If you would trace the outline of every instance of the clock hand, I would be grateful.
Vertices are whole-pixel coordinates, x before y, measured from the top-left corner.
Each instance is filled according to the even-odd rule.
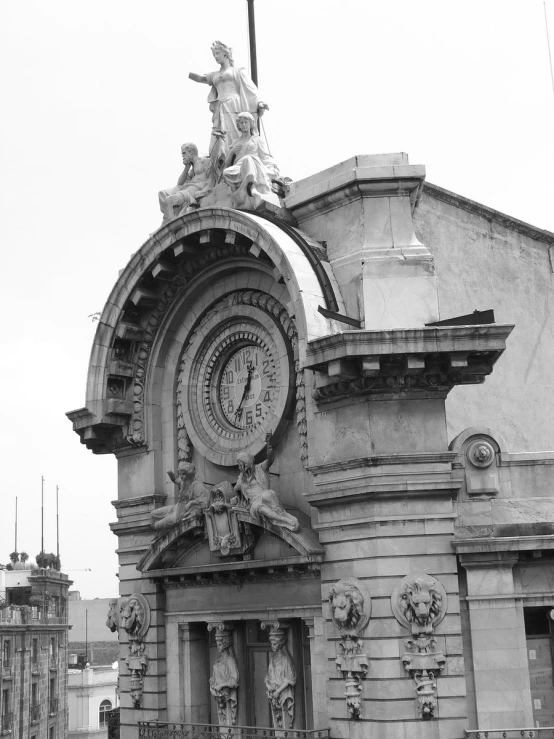
[[[234,415],[240,419],[242,412],[242,405],[248,392],[250,388],[251,382],[251,376],[254,369],[252,363],[248,368],[248,374],[243,393],[240,403],[236,410]]]

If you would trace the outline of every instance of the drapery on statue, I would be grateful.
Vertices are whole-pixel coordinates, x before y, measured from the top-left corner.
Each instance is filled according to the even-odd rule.
[[[173,471],[168,471],[169,478],[178,488],[177,502],[173,505],[161,507],[151,512],[151,526],[157,530],[165,530],[182,520],[191,519],[200,515],[203,508],[207,506],[209,497],[209,489],[202,482],[195,479],[195,466],[187,462],[180,462],[178,469],[179,478],[176,477]]]
[[[193,143],[184,143],[181,148],[182,160],[185,167],[179,178],[176,187],[160,190],[158,194],[160,208],[163,214],[162,226],[179,215],[185,214],[194,206],[198,205],[198,200],[209,192],[213,184],[212,172],[213,168],[211,159],[207,157],[199,157],[197,146]]]
[[[258,134],[256,123],[252,115],[247,112],[240,112],[237,117],[237,126],[241,135],[233,143],[224,164],[223,179],[232,191],[233,207],[253,209],[259,206],[262,200],[272,195],[271,180],[279,177],[279,171],[263,140]]]
[[[237,464],[239,468],[239,476],[234,490],[241,495],[248,505],[252,516],[262,517],[276,526],[294,531],[298,530],[299,526],[298,520],[284,509],[275,491],[270,489],[270,482],[269,469],[274,460],[273,450],[270,444],[271,434],[266,434],[267,456],[263,463],[255,464],[253,455],[243,451],[237,455]]]
[[[220,726],[231,726],[236,724],[238,698],[237,693],[239,682],[239,671],[232,644],[232,635],[228,629],[215,627],[218,628],[215,638],[217,649],[220,655],[213,667],[212,676],[209,681],[211,693],[216,700]]]
[[[257,121],[269,107],[260,99],[257,88],[244,68],[235,67],[231,48],[219,41],[215,41],[212,45],[212,51],[215,61],[221,66],[218,71],[202,75],[194,73],[189,73],[189,78],[196,82],[208,84],[212,87],[207,99],[212,113],[212,134],[210,142],[210,155],[214,163],[224,161],[233,142],[240,135],[236,122],[236,115],[242,111],[249,111]]]
[[[286,645],[286,630],[275,626],[270,629],[269,638],[271,648],[268,669],[265,679],[267,694],[271,707],[274,727],[282,729],[292,729],[294,725],[294,708],[295,704],[294,689],[297,679],[295,665]]]

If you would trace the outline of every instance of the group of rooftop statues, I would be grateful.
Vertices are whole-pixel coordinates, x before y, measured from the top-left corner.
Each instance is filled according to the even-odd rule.
[[[275,194],[279,170],[258,130],[258,121],[269,107],[260,98],[256,87],[244,68],[235,67],[231,48],[217,40],[212,46],[213,56],[220,67],[217,71],[206,74],[189,73],[189,78],[196,82],[211,85],[208,101],[212,116],[209,156],[199,156],[198,147],[192,143],[182,144],[181,151],[184,167],[176,186],[160,191],[158,196],[163,218],[162,225],[174,218],[195,209],[210,197],[210,205],[229,204],[238,209],[255,209],[264,200],[278,204],[278,199]]]

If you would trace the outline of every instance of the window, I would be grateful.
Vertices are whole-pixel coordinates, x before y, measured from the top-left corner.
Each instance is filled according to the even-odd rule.
[[[39,642],[38,638],[33,638],[32,641],[32,652],[31,656],[32,664],[37,664],[39,661]]]
[[[49,682],[49,711],[50,715],[55,715],[58,711],[58,700],[56,696],[56,678],[51,678]]]
[[[112,705],[111,701],[106,699],[102,701],[99,707],[99,728],[103,728],[107,726],[108,720],[108,715],[107,717],[108,712],[112,710]]]
[[[3,644],[3,664],[4,668],[9,668],[10,664],[11,650],[11,643],[9,639],[4,639]]]
[[[48,739],[55,739],[55,728],[56,727],[52,726],[50,728],[49,726]]]
[[[13,714],[11,708],[11,702],[10,689],[2,689],[2,701],[1,724],[1,731],[6,733],[12,731],[12,724]]]
[[[53,661],[57,660],[57,641],[55,636],[54,636],[50,638],[50,656]]]

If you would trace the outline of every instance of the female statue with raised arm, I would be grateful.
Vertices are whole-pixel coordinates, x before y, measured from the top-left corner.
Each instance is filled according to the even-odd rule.
[[[211,88],[208,98],[209,107],[212,112],[212,136],[210,144],[210,154],[213,155],[214,145],[218,139],[223,143],[223,150],[222,155],[224,159],[233,141],[240,135],[236,123],[236,117],[239,112],[246,111],[250,112],[256,121],[269,107],[260,99],[257,88],[243,67],[235,67],[231,48],[219,41],[215,41],[212,45],[212,52],[216,62],[220,65],[220,70],[203,75],[194,73],[189,73],[189,78],[196,82],[209,84]]]

